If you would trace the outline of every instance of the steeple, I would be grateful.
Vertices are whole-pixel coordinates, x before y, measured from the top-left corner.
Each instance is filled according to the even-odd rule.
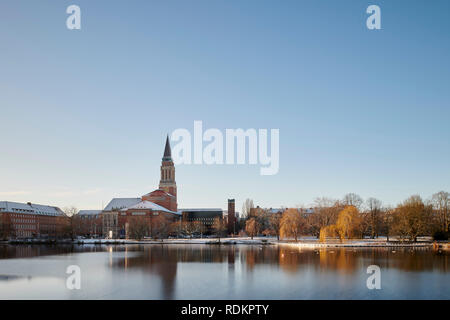
[[[177,188],[175,178],[175,169],[174,164],[172,160],[171,153],[171,149],[168,134],[167,136],[165,145],[164,154],[162,159],[161,170],[161,177],[159,187],[158,188],[173,196],[173,204],[170,205],[171,210],[176,211],[177,206],[176,202],[177,192]]]
[[[172,160],[171,155],[171,149],[168,135],[167,135],[165,147],[164,151],[163,160],[164,161],[170,161]]]

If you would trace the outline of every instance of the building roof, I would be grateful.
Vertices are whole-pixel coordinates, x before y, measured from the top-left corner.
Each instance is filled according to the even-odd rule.
[[[172,160],[171,155],[171,149],[168,135],[167,135],[165,147],[164,151],[163,160],[168,161]]]
[[[35,204],[31,203],[23,203],[4,201],[0,201],[0,212],[20,213],[25,214],[43,215],[52,216],[64,216],[64,212],[60,208],[52,206]]]
[[[113,198],[109,203],[103,210],[104,211],[108,211],[119,210],[130,207],[137,204],[137,203],[141,202],[141,198]]]
[[[283,212],[286,210],[283,208],[271,208],[270,207],[269,212],[273,214],[281,212]]]
[[[223,212],[224,210],[220,208],[186,208],[182,209],[178,209],[179,212],[203,212],[218,211]]]
[[[122,209],[122,211],[128,210],[139,209],[149,209],[155,211],[161,211],[176,214],[178,214],[178,212],[171,211],[161,206],[150,201],[148,201],[144,200],[130,207]]]
[[[103,211],[101,210],[80,210],[78,213],[78,215],[97,215],[101,213]]]
[[[143,197],[162,196],[164,196],[175,197],[175,196],[169,193],[168,193],[161,189],[157,189],[153,191],[144,195]]]

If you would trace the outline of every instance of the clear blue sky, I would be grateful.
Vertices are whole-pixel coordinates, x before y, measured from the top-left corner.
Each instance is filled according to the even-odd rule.
[[[252,198],[256,204],[269,207],[308,205],[318,196],[340,197],[349,192],[380,198],[385,204],[396,204],[412,194],[419,194],[425,198],[440,190],[450,191],[450,37],[450,1],[258,1],[254,0],[130,1],[34,1],[2,0],[0,6],[0,200],[25,201],[63,206],[74,205],[81,209],[98,209],[113,197],[136,197],[155,189],[159,181],[159,169],[166,134],[178,128],[192,129],[194,120],[202,120],[205,128],[280,128],[280,170],[276,176],[259,176],[259,166],[216,166],[182,165],[176,167],[179,207],[226,207],[227,198],[236,198],[239,211],[245,198]],[[82,13],[82,30],[72,32],[66,28],[66,7],[72,4],[80,5]],[[366,28],[366,9],[369,4],[379,4],[382,14],[382,30],[371,31]]]

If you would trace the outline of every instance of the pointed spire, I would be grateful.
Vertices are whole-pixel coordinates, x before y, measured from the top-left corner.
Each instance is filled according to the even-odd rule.
[[[167,135],[165,147],[164,151],[163,160],[169,160],[173,159],[171,157],[171,149],[168,135]]]

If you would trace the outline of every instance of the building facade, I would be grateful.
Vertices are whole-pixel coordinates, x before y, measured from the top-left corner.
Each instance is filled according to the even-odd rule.
[[[39,238],[54,238],[63,237],[68,223],[68,218],[60,208],[51,206],[29,203],[23,203],[4,201],[0,201],[0,238],[8,239]]]
[[[139,223],[147,227],[145,236],[154,237],[165,232],[164,228],[169,224],[181,220],[184,222],[201,222],[205,228],[205,233],[211,233],[215,218],[227,219],[230,233],[235,231],[237,216],[234,199],[228,200],[228,211],[217,208],[183,209],[178,209],[177,196],[177,186],[175,176],[175,167],[172,159],[169,139],[167,136],[160,168],[160,175],[159,188],[140,197],[132,198],[114,198],[108,204],[100,213],[95,212],[91,213],[96,217],[101,217],[102,226],[101,231],[102,236],[106,238],[128,238],[133,237],[132,233],[135,225]],[[84,219],[92,223],[85,229],[91,234],[97,235],[98,231],[95,227],[99,218]],[[89,211],[86,211],[85,215],[89,216]],[[229,213],[226,217],[223,212]]]
[[[166,198],[159,200],[157,199],[162,195],[158,194],[153,196],[154,198],[149,197],[147,201],[152,201],[156,203],[155,201],[163,201],[167,208],[172,211],[177,211],[177,188],[175,178],[175,169],[173,161],[171,155],[171,149],[169,139],[167,135],[166,141],[161,167],[161,177],[159,185],[159,190],[164,191],[166,195],[170,195],[170,198]],[[155,193],[156,191],[152,192]]]
[[[237,228],[237,221],[235,213],[235,199],[228,199],[227,221],[228,229],[228,233],[233,235],[236,234]]]
[[[97,238],[103,236],[103,217],[102,210],[80,210],[77,215],[73,219],[73,227],[77,235],[86,237],[91,238]]]
[[[160,176],[159,188],[138,198],[115,198],[106,206],[102,212],[102,232],[104,237],[109,238],[129,238],[134,225],[138,223],[145,225],[148,231],[145,236],[154,236],[157,229],[160,234],[163,230],[159,227],[177,221],[181,217],[177,209],[177,188],[175,178],[175,169],[171,154],[171,150],[169,138],[167,137],[160,169]]]
[[[199,208],[195,209],[180,209],[179,211],[181,214],[183,222],[201,222],[205,228],[205,234],[212,233],[214,221],[218,218],[223,219],[224,215],[223,214],[223,210],[219,208]]]

